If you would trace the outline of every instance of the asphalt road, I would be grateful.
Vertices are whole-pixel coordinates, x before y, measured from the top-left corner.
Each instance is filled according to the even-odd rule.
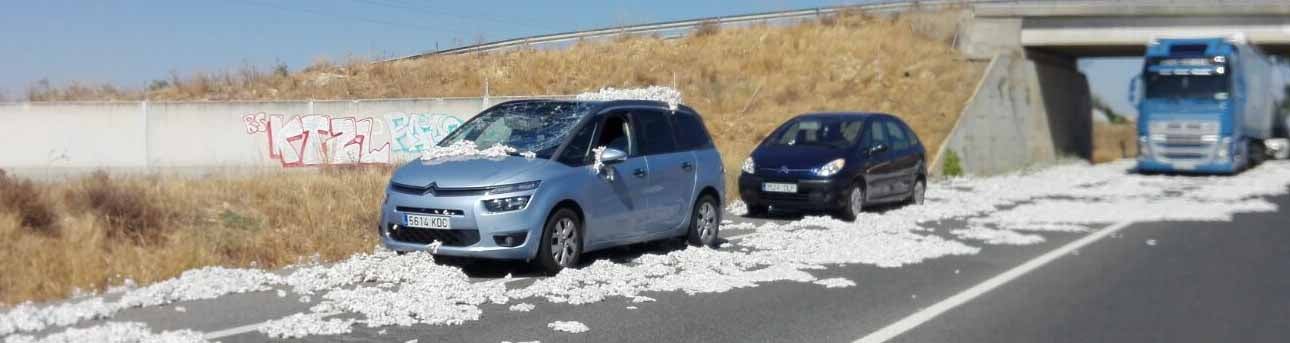
[[[1290,195],[1268,198],[1281,210],[1274,213],[1237,214],[1232,222],[1147,222],[1128,225],[1017,276],[911,326],[893,337],[896,342],[1281,342],[1290,341],[1290,211]],[[678,292],[646,293],[657,302],[633,303],[623,297],[579,306],[530,301],[538,307],[532,312],[511,312],[503,305],[483,305],[483,319],[459,325],[367,328],[359,324],[350,335],[306,337],[303,341],[339,342],[500,342],[504,341],[581,342],[850,342],[895,325],[912,314],[919,313],[1040,257],[1070,246],[1106,230],[1104,226],[1088,233],[1046,233],[1044,243],[1020,246],[992,246],[974,255],[943,257],[899,268],[880,268],[869,265],[848,265],[815,272],[821,278],[840,276],[857,282],[855,287],[827,289],[810,283],[774,282],[728,292],[690,296]],[[112,321],[143,321],[153,330],[191,329],[208,333],[235,333],[216,339],[225,342],[294,341],[269,339],[245,326],[307,310],[310,305],[293,296],[281,298],[271,291],[226,296],[215,300],[125,310],[113,317]],[[664,253],[679,247],[667,244],[648,244],[596,253],[595,259],[626,260],[642,254]],[[473,267],[478,282],[493,282],[506,273],[523,272],[504,266]],[[546,328],[552,321],[580,321],[592,330],[574,335]],[[934,230],[938,235],[962,223],[946,222]],[[738,237],[741,231],[727,231],[722,237]],[[518,289],[531,280],[507,284]]]

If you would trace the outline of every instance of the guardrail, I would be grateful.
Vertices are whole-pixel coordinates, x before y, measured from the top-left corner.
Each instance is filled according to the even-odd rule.
[[[423,52],[416,54],[388,59],[382,62],[407,60],[436,55],[463,54],[566,43],[580,40],[611,37],[632,34],[647,34],[677,30],[687,32],[695,29],[702,25],[712,25],[727,26],[765,21],[772,21],[819,17],[847,10],[857,10],[869,13],[889,13],[905,11],[915,8],[940,8],[988,3],[1018,3],[1025,0],[900,0],[878,2],[856,5],[828,7],[729,16],[715,17],[616,27],[516,38],[443,50]]]

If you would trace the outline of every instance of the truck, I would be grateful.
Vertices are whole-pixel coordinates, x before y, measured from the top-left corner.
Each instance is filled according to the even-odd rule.
[[[1137,107],[1139,115],[1137,122],[1138,142],[1137,171],[1144,173],[1234,174],[1256,165],[1269,157],[1285,156],[1290,141],[1285,138],[1286,117],[1282,110],[1286,83],[1274,61],[1240,36],[1229,37],[1154,39],[1147,46],[1141,75],[1136,76],[1130,86],[1130,99]]]

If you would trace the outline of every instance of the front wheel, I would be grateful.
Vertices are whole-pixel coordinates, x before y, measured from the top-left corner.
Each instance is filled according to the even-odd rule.
[[[540,248],[535,262],[542,270],[552,273],[557,272],[565,268],[572,268],[576,266],[583,249],[581,233],[582,233],[581,222],[575,212],[566,208],[561,208],[551,215],[544,227]]]
[[[863,210],[864,206],[865,192],[859,183],[853,184],[846,194],[846,200],[843,207],[838,212],[838,218],[848,221],[852,221],[856,219]]]
[[[691,218],[686,240],[690,245],[697,246],[703,246],[715,248],[718,244],[719,230],[721,219],[721,212],[717,209],[720,208],[715,199],[710,195],[704,195],[696,203]]]

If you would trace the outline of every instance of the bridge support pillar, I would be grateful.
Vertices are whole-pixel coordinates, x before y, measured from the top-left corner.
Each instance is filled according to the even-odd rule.
[[[958,122],[932,165],[933,173],[939,174],[944,166],[945,154],[952,152],[958,156],[962,169],[967,173],[977,175],[999,174],[1038,164],[1050,163],[1065,158],[1088,158],[1091,153],[1091,103],[1087,79],[1076,69],[1075,59],[1031,50],[1015,49],[995,54],[969,102],[961,114]]]

